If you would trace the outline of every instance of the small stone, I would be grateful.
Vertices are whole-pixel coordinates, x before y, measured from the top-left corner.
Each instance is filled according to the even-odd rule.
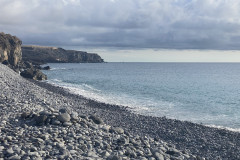
[[[43,115],[44,115],[48,116],[52,114],[51,113],[45,110],[43,111],[42,111],[38,114]]]
[[[109,157],[110,156],[109,152],[105,151],[104,152],[103,151],[101,155],[104,157]]]
[[[95,115],[91,115],[90,117],[89,115],[89,119],[92,119],[95,124],[103,124],[103,120]]]
[[[39,157],[39,156],[38,152],[28,152],[29,157],[30,156],[34,156]]]
[[[154,155],[155,159],[158,160],[164,160],[164,156],[158,152],[155,152]]]
[[[4,149],[4,146],[0,146],[0,151],[1,153]]]
[[[53,120],[52,123],[54,125],[58,125],[62,123],[58,120]]]
[[[9,141],[12,141],[12,136],[8,136],[5,138]]]
[[[107,132],[108,132],[111,127],[110,125],[104,125],[100,128],[103,130]]]
[[[71,119],[76,121],[76,120],[80,119],[78,117],[78,113],[77,112],[73,112],[71,115]]]
[[[70,121],[71,118],[69,114],[67,113],[63,113],[59,115],[57,116],[59,117],[57,117],[59,121],[64,122],[62,123]]]
[[[11,155],[11,154],[15,153],[14,152],[12,148],[10,148],[6,150],[7,154]]]
[[[118,127],[113,127],[112,130],[119,134],[123,134],[124,132],[124,130],[122,128]]]
[[[174,156],[179,155],[180,155],[180,152],[177,150],[173,148],[171,149],[170,149],[165,153],[173,156],[174,154]]]
[[[28,112],[24,112],[21,114],[21,118],[25,119],[30,117],[31,113],[27,111]]]
[[[110,156],[106,159],[109,160],[120,160],[122,159],[118,156],[116,155],[112,155],[114,156]]]
[[[65,108],[61,108],[63,109],[59,109],[59,112],[63,114],[64,113],[69,113],[69,110]]]
[[[21,158],[21,157],[17,155],[14,155],[8,158],[10,160],[20,160]]]
[[[41,125],[44,124],[47,119],[47,116],[45,115],[39,115],[41,116],[37,116],[35,119],[37,125]]]
[[[72,123],[70,122],[64,122],[63,125],[64,127],[71,126],[72,126]]]
[[[65,144],[63,143],[58,143],[55,145],[59,148],[65,148]]]

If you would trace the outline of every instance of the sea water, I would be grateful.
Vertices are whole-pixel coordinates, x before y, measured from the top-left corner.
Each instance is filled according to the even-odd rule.
[[[155,116],[165,116],[169,118],[183,120],[219,127],[223,127],[237,131],[240,131],[240,63],[90,63],[54,63],[50,64],[51,70],[43,72],[48,75],[48,82],[60,86],[67,88],[73,93],[82,95],[88,98],[107,103],[128,106],[129,109],[140,114]]]

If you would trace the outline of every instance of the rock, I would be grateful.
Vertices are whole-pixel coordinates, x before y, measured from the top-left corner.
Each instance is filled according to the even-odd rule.
[[[45,110],[38,113],[41,115],[45,115],[47,116],[51,115],[51,113]]]
[[[155,159],[158,160],[164,160],[164,156],[158,152],[155,152],[154,155]]]
[[[63,125],[64,127],[71,126],[72,126],[72,123],[70,122],[64,122]]]
[[[63,113],[69,113],[69,110],[65,108],[62,108],[58,110],[60,111],[58,112]]]
[[[5,138],[9,141],[12,141],[12,136],[8,136]]]
[[[47,119],[47,116],[45,115],[39,115],[41,116],[36,116],[35,119],[37,125],[41,125],[44,124]]]
[[[21,158],[21,157],[17,155],[14,155],[8,158],[10,160],[20,160]]]
[[[119,134],[123,134],[124,132],[124,130],[122,128],[118,127],[114,127],[110,128],[113,129],[111,130]]]
[[[179,156],[180,154],[181,153],[177,150],[173,148],[171,150],[170,148],[167,152],[166,150],[166,154],[173,155],[171,156],[175,155],[173,156]]]
[[[103,124],[103,120],[95,115],[91,115],[90,117],[89,115],[89,119],[92,119],[94,123],[99,124]]]
[[[130,140],[125,139],[127,138],[122,137],[117,140],[118,145],[124,145],[130,142],[128,141]]]
[[[78,114],[77,112],[73,112],[71,115],[71,119],[75,121],[79,119]]]
[[[34,68],[31,62],[27,61],[25,61],[24,64],[26,68]]]
[[[101,155],[103,156],[101,157],[109,157],[110,156],[109,152],[105,151],[104,152],[103,151]]]
[[[2,64],[7,65],[9,65],[9,62],[6,60],[5,59],[2,63]]]
[[[121,158],[119,156],[115,155],[112,156],[112,155],[108,157],[107,160],[121,160]]]
[[[32,68],[28,68],[30,69],[26,69],[19,74],[25,78],[27,78],[35,80],[47,80],[47,76],[40,71],[40,70]]]
[[[54,125],[58,125],[62,123],[58,120],[53,120],[52,123]]]
[[[4,149],[4,146],[0,146],[0,151],[1,153]]]
[[[8,148],[6,151],[6,152],[8,155],[12,155],[14,152],[12,148]]]
[[[50,66],[46,66],[41,69],[43,70],[50,70]]]
[[[30,117],[31,113],[32,112],[25,111],[27,112],[23,112],[21,115],[21,117],[25,119]]]
[[[69,114],[67,113],[61,113],[63,114],[59,114],[57,118],[58,118],[58,120],[62,122],[62,123],[70,121],[71,118]]]

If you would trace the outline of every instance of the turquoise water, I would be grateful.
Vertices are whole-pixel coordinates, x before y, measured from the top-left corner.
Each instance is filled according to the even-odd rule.
[[[113,63],[91,64],[58,64],[48,64],[52,69],[49,71],[44,71],[47,75],[50,83],[68,88],[74,93],[82,95],[88,98],[94,99],[102,102],[127,106],[132,110],[141,114],[156,116],[164,116],[171,118],[182,120],[186,120],[207,125],[232,128],[236,130],[240,130],[240,63]]]

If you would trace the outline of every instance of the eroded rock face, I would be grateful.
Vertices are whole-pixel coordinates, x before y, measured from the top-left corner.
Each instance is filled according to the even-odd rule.
[[[16,67],[18,66],[22,59],[22,52],[21,47],[22,41],[15,36],[9,35],[11,34],[6,34],[2,32],[0,34],[0,62],[8,62],[11,66]]]

